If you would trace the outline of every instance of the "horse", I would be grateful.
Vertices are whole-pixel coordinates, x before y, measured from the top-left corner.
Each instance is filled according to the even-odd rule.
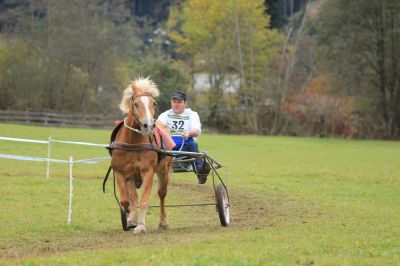
[[[160,201],[160,219],[159,228],[164,229],[168,228],[167,214],[165,208],[165,199],[172,169],[172,157],[168,156],[160,156],[157,146],[154,143],[154,139],[153,135],[156,124],[155,120],[156,110],[156,102],[153,97],[159,97],[159,91],[156,84],[148,78],[140,78],[135,80],[124,90],[120,108],[127,116],[124,121],[113,142],[109,146],[112,151],[111,156],[111,167],[114,172],[116,182],[119,192],[119,201],[122,213],[126,213],[127,219],[127,228],[134,228],[134,234],[146,233],[145,221],[147,211],[149,204],[149,199],[152,189],[154,173],[158,175],[158,194]],[[139,204],[140,212],[137,218],[136,211],[138,199],[136,186],[142,187],[142,193]]]

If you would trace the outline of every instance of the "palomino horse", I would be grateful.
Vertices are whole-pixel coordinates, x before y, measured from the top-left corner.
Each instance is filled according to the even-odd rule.
[[[130,86],[125,89],[123,94],[123,98],[120,105],[120,109],[129,115],[125,118],[123,125],[117,135],[115,140],[110,145],[112,152],[111,168],[113,169],[120,196],[119,201],[121,206],[127,214],[127,221],[129,228],[134,227],[134,234],[145,233],[146,231],[145,222],[146,214],[149,204],[149,198],[151,193],[153,182],[153,175],[157,172],[158,180],[158,193],[160,200],[160,228],[167,228],[168,224],[165,207],[165,199],[171,172],[172,157],[166,156],[160,159],[157,149],[153,141],[153,130],[155,126],[156,103],[153,98],[160,95],[155,83],[148,79],[149,78],[132,81]],[[140,212],[137,218],[136,211],[138,197],[135,184],[142,181],[142,195],[140,199]]]

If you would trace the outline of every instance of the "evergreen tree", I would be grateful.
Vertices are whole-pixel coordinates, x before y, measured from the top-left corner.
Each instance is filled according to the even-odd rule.
[[[271,18],[270,27],[273,28],[282,29],[287,22],[287,19],[284,8],[284,1],[286,0],[266,0],[265,2],[267,15],[268,14]]]

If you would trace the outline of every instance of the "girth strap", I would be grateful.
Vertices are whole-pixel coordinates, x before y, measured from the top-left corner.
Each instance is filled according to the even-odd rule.
[[[131,144],[114,141],[107,147],[106,148],[110,150],[114,149],[118,149],[128,151],[140,151],[153,150],[158,152],[159,150],[157,146],[155,144],[151,143],[150,143]]]

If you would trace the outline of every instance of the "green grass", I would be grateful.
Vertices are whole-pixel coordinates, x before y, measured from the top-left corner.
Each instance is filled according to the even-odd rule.
[[[68,164],[51,164],[51,178],[45,179],[46,163],[28,162],[0,159],[0,264],[47,265],[223,265],[312,265],[399,265],[400,259],[400,142],[388,141],[365,141],[332,139],[220,135],[204,134],[200,139],[200,147],[226,166],[231,204],[231,225],[226,228],[221,227],[214,207],[168,208],[170,230],[158,231],[158,208],[151,208],[147,220],[148,234],[137,236],[121,230],[118,208],[112,193],[112,182],[108,182],[106,195],[101,192],[102,178],[108,166],[108,162],[89,165],[74,165],[74,190],[72,224],[67,226],[69,191]],[[0,136],[47,140],[49,136],[55,139],[108,143],[109,131],[97,130],[32,127],[0,124]],[[194,174],[174,174],[167,198],[168,203],[212,202],[214,197],[210,180],[206,185],[198,185]],[[77,159],[108,156],[104,148],[52,143],[52,157],[67,160],[70,155]],[[0,140],[0,153],[47,157],[47,146],[43,144],[17,143]],[[155,183],[151,204],[158,204]],[[223,168],[219,173],[226,174]]]

